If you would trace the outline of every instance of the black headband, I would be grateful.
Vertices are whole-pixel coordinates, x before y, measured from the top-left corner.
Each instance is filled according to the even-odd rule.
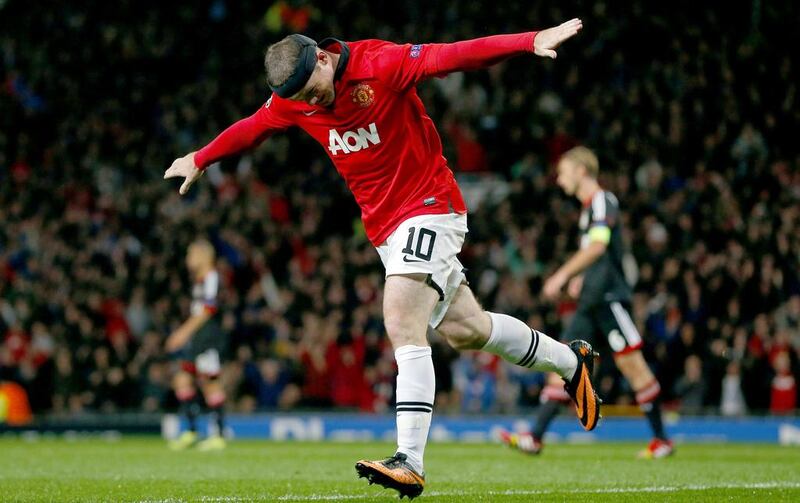
[[[294,95],[302,89],[308,81],[316,66],[316,53],[317,43],[312,39],[303,35],[298,34],[294,34],[289,36],[298,43],[301,47],[300,53],[293,73],[281,86],[274,86],[270,84],[270,88],[281,98],[288,98]]]

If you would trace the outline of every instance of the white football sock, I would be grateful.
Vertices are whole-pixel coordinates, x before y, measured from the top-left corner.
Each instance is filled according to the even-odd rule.
[[[412,467],[420,473],[423,473],[423,456],[431,421],[433,404],[435,392],[435,377],[430,347],[407,345],[398,348],[395,352],[395,356],[398,368],[396,410],[398,452],[405,454]]]
[[[542,371],[554,371],[564,378],[571,379],[577,368],[577,357],[569,347],[553,339],[541,332],[532,329],[523,322],[511,316],[488,312],[492,322],[491,334],[483,350],[497,355],[514,364]]]

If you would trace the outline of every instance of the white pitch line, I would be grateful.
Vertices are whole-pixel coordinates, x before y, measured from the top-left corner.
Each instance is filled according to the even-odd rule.
[[[277,498],[278,501],[332,501],[355,500],[360,500],[375,497],[375,494],[348,495],[340,494],[329,494],[325,495],[315,494],[304,496],[306,495],[297,495],[287,494]]]
[[[800,488],[800,482],[763,482],[761,483],[729,484],[692,484],[684,486],[663,486],[637,487],[601,488],[595,489],[574,489],[565,491],[553,490],[519,490],[491,491],[487,494],[494,495],[543,495],[564,493],[575,494],[608,494],[631,493],[664,493],[682,491],[703,491],[717,489],[781,489]]]
[[[615,494],[638,493],[667,493],[681,491],[703,491],[719,489],[800,489],[800,482],[761,482],[759,483],[727,484],[692,484],[684,486],[621,487],[615,488],[582,489],[560,490],[522,490],[488,491],[484,493],[461,491],[431,491],[424,494],[428,496],[474,496],[478,495],[493,496],[525,496],[565,494]],[[334,501],[361,500],[375,497],[375,493],[368,494],[312,494],[308,495],[292,494],[285,494],[276,499],[280,501]],[[207,497],[202,501],[215,502],[246,501],[231,498],[219,497],[221,498]]]

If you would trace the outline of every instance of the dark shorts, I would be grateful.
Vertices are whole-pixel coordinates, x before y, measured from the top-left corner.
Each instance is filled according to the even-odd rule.
[[[210,377],[215,377],[220,374],[222,362],[227,353],[229,338],[216,321],[212,319],[205,323],[194,335],[184,349],[184,359],[181,365],[183,370],[192,374]]]
[[[571,319],[569,325],[561,337],[565,341],[570,341],[576,339],[583,339],[591,343],[597,349],[601,347],[607,347],[615,354],[623,354],[640,349],[644,343],[630,315],[630,307],[629,303],[611,302],[605,302],[590,307],[580,306]]]

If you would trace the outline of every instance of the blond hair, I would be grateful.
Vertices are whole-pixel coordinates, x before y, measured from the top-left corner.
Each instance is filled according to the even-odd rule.
[[[197,239],[189,245],[189,250],[195,250],[199,252],[204,256],[208,258],[212,263],[215,258],[215,250],[212,244],[208,240],[204,239]]]
[[[569,150],[562,154],[561,159],[568,159],[579,165],[583,165],[586,170],[587,174],[593,178],[597,178],[599,173],[599,162],[597,156],[588,147],[578,146]]]

